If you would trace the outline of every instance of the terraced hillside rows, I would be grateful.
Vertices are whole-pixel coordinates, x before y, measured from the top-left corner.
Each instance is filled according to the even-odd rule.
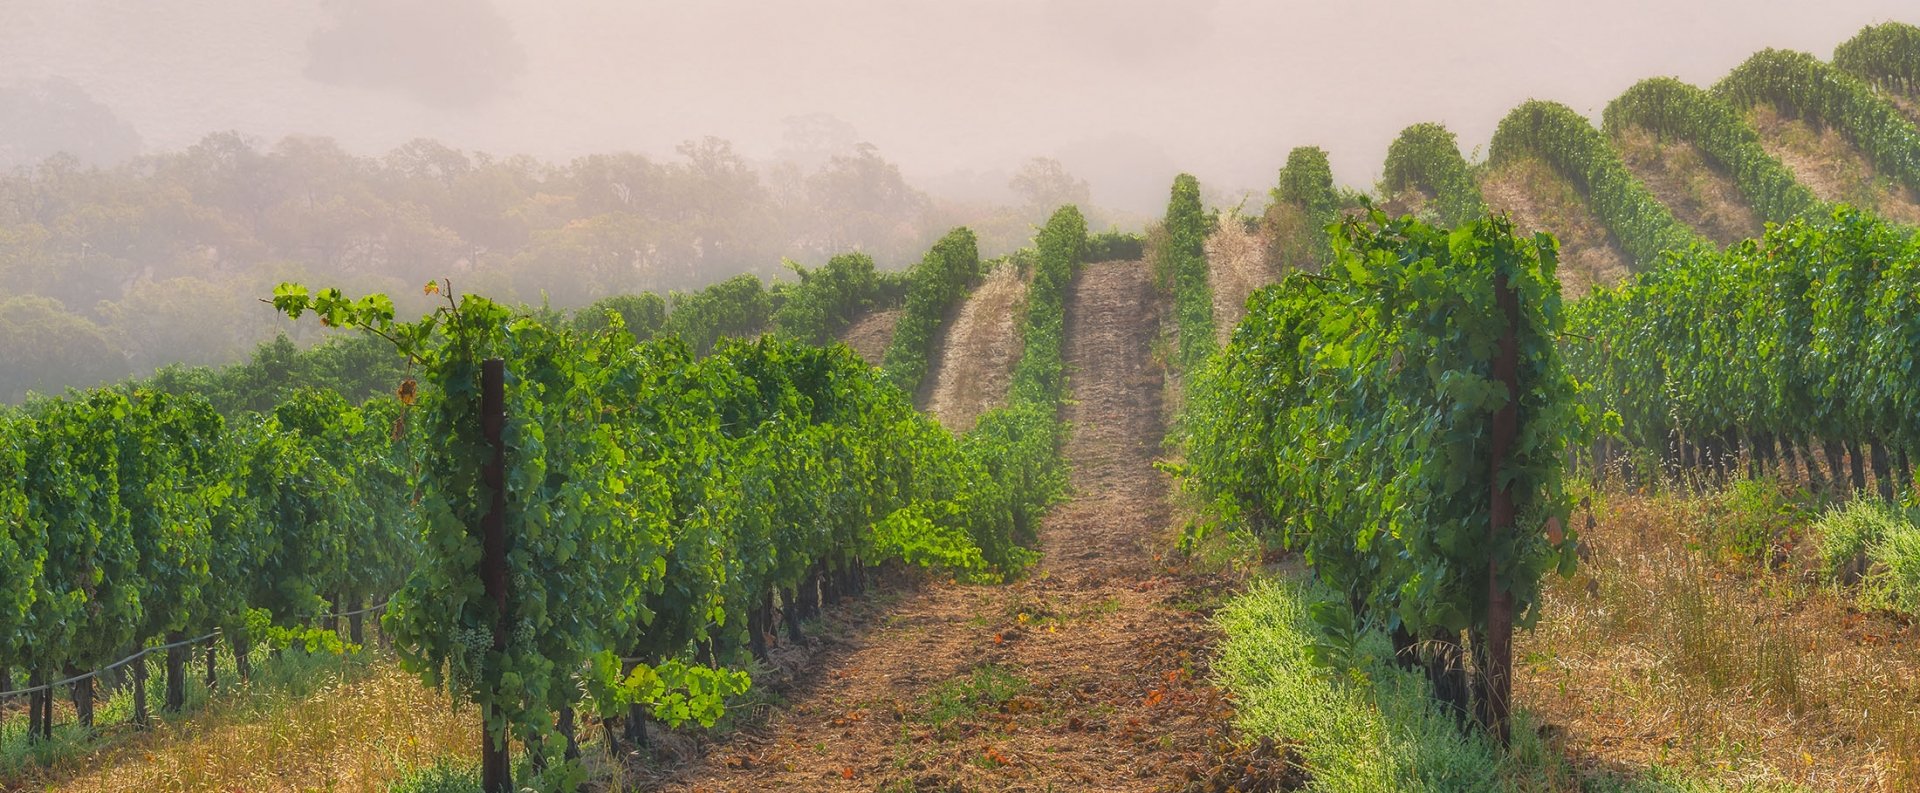
[[[1020,354],[1018,317],[1022,315],[1027,285],[1016,268],[1004,266],[995,269],[965,301],[947,334],[939,360],[935,361],[931,387],[925,403],[929,411],[947,428],[959,434],[971,428],[980,414],[1004,403],[1014,364]]]
[[[903,594],[880,617],[830,633],[822,659],[800,679],[762,730],[721,745],[667,782],[677,791],[1149,791],[1178,787],[1194,757],[1182,749],[1204,747],[1208,731],[1220,728],[1224,705],[1204,682],[1210,630],[1201,614],[1181,605],[1197,597],[1184,579],[1169,576],[1157,560],[1161,541],[1169,531],[1168,481],[1151,466],[1162,434],[1161,377],[1147,353],[1159,322],[1146,268],[1136,261],[1087,265],[1070,293],[1067,336],[1072,433],[1064,451],[1073,471],[1074,498],[1051,511],[1038,534],[1043,558],[1028,580],[1002,587],[932,583]]]
[[[1664,204],[1682,221],[1704,236],[1720,245],[1758,236],[1763,229],[1762,221],[1745,202],[1733,181],[1713,168],[1695,145],[1678,139],[1664,139],[1642,128],[1628,128],[1613,136],[1613,142],[1628,169]]]
[[[1786,117],[1772,106],[1756,105],[1747,115],[1747,120],[1760,135],[1763,147],[1786,166],[1824,202],[1844,202],[1871,209],[1896,222],[1920,224],[1920,203],[1909,189],[1880,174],[1874,164],[1833,127],[1817,127],[1806,120]]]

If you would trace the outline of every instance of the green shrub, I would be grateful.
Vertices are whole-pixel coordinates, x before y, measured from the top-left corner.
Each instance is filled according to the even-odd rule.
[[[941,327],[970,287],[982,274],[974,233],[965,228],[956,228],[943,237],[906,276],[905,305],[883,359],[883,367],[889,380],[909,394],[916,394],[927,373],[930,357]]]
[[[1392,194],[1412,187],[1433,196],[1438,206],[1438,219],[1444,225],[1458,225],[1485,213],[1486,207],[1481,193],[1451,131],[1436,123],[1419,123],[1405,128],[1389,147],[1384,167],[1383,186]]]
[[[610,326],[609,314],[619,315],[628,333],[638,340],[649,339],[658,332],[665,323],[667,311],[666,301],[658,295],[650,292],[610,296],[577,311],[573,317],[572,324],[577,331],[588,334],[599,333]]]
[[[1874,499],[1860,496],[1843,507],[1831,510],[1814,525],[1814,533],[1818,537],[1823,570],[1830,580],[1843,585],[1859,584],[1861,602],[1875,608],[1882,608],[1910,615],[1920,615],[1920,527],[1905,509]]]
[[[1884,90],[1911,95],[1920,94],[1920,28],[1899,21],[1864,27],[1855,37],[1837,46],[1833,58],[1833,66]]]
[[[1140,260],[1143,256],[1145,251],[1145,240],[1143,235],[1115,230],[1089,235],[1084,260],[1091,262]]]
[[[1272,201],[1262,220],[1269,238],[1270,256],[1277,266],[1315,269],[1331,260],[1332,251],[1328,229],[1338,218],[1341,200],[1333,184],[1330,165],[1325,151],[1318,147],[1299,147],[1290,151],[1286,164],[1280,171],[1277,185],[1270,193]]]
[[[1163,291],[1172,294],[1179,337],[1178,367],[1184,372],[1195,371],[1217,348],[1205,240],[1212,224],[1201,203],[1197,178],[1181,173],[1174,182],[1161,234],[1157,234],[1151,263],[1156,282]]]
[[[792,262],[786,263],[799,278],[799,283],[783,285],[775,291],[780,303],[771,315],[774,328],[783,334],[810,344],[824,344],[833,340],[862,314],[877,304],[882,288],[882,281],[871,258],[863,253],[850,253],[832,257],[824,266],[811,270]]]
[[[662,335],[675,335],[684,341],[699,355],[706,355],[721,338],[747,338],[757,335],[766,329],[772,313],[772,301],[759,278],[751,274],[743,274],[715,284],[695,293],[672,293],[672,309],[662,327]]]

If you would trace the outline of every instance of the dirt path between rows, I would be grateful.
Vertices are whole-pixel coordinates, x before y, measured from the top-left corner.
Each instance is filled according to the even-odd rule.
[[[1012,369],[1021,349],[1018,318],[1024,313],[1027,284],[1013,267],[999,267],[967,298],[945,337],[943,353],[935,365],[927,410],[955,434],[970,430],[980,414],[1003,404],[1010,384]]]
[[[856,321],[841,335],[840,340],[852,348],[860,357],[871,365],[878,366],[882,364],[886,350],[894,334],[898,321],[904,310],[897,308],[870,312]]]
[[[1066,455],[1072,466],[1073,498],[1052,510],[1040,530],[1041,562],[1026,581],[1000,586],[931,583],[898,595],[861,624],[827,628],[817,659],[778,695],[784,702],[759,727],[715,746],[663,785],[675,791],[1179,791],[1201,763],[1230,713],[1207,681],[1212,631],[1205,614],[1219,591],[1198,579],[1180,577],[1163,568],[1156,551],[1169,529],[1168,481],[1151,466],[1163,433],[1161,375],[1147,353],[1159,316],[1144,265],[1125,262],[1089,265],[1076,282],[1068,304],[1067,360],[1073,397]]]
[[[1246,313],[1246,302],[1252,291],[1280,279],[1266,261],[1265,240],[1258,231],[1249,229],[1237,216],[1221,219],[1219,226],[1205,241],[1205,252],[1209,267],[1217,341],[1224,343],[1229,339],[1234,327]]]

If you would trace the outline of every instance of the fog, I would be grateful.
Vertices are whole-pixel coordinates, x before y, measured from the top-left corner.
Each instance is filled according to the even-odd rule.
[[[1193,171],[1216,197],[1266,188],[1290,147],[1316,143],[1330,152],[1338,181],[1363,188],[1377,178],[1387,144],[1409,122],[1445,121],[1469,148],[1484,145],[1502,114],[1527,97],[1555,99],[1592,115],[1637,79],[1662,74],[1709,84],[1759,48],[1796,48],[1822,56],[1866,23],[1915,15],[1912,0],[1545,3],[1536,1],[1309,3],[1244,0],[994,0],[936,3],[889,0],[717,3],[616,0],[272,0],[7,0],[0,8],[0,90],[10,84],[71,85],[111,115],[108,120],[37,131],[15,119],[0,144],[31,152],[23,137],[66,139],[105,129],[100,157],[183,149],[213,131],[234,130],[267,143],[292,133],[333,137],[350,152],[372,154],[427,136],[464,149],[564,160],[588,153],[627,150],[662,155],[686,140],[718,135],[753,160],[804,157],[809,143],[869,142],[922,190],[967,200],[1011,200],[1006,180],[1028,157],[1055,157],[1091,185],[1093,203],[1143,213],[1158,208],[1174,172]]]

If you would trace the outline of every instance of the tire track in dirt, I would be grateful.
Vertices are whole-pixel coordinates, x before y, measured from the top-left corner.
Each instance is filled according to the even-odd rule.
[[[871,311],[852,324],[841,336],[840,340],[848,345],[864,360],[871,365],[877,366],[882,365],[886,349],[891,341],[903,309],[897,309]]]
[[[1075,495],[1046,516],[1038,536],[1043,558],[1027,580],[1000,586],[931,582],[905,592],[862,624],[831,631],[820,640],[828,646],[788,690],[762,727],[710,748],[705,757],[657,781],[675,791],[1178,791],[1221,738],[1231,711],[1206,681],[1213,631],[1207,617],[1221,587],[1206,580],[1180,577],[1163,567],[1156,552],[1170,531],[1169,482],[1152,464],[1163,434],[1162,377],[1148,355],[1160,316],[1145,267],[1136,261],[1088,265],[1075,282],[1067,307],[1066,355],[1072,392],[1066,450]]]
[[[1279,279],[1279,275],[1268,264],[1265,253],[1266,243],[1259,231],[1248,229],[1238,216],[1221,219],[1218,226],[1205,242],[1205,254],[1208,262],[1217,340],[1223,344],[1230,338],[1232,331],[1246,312],[1246,302],[1252,292]]]
[[[970,430],[980,414],[1004,403],[1010,384],[1012,369],[1021,351],[1018,320],[1024,313],[1027,284],[1014,267],[997,267],[966,300],[945,337],[942,354],[934,366],[927,411],[955,434]]]

